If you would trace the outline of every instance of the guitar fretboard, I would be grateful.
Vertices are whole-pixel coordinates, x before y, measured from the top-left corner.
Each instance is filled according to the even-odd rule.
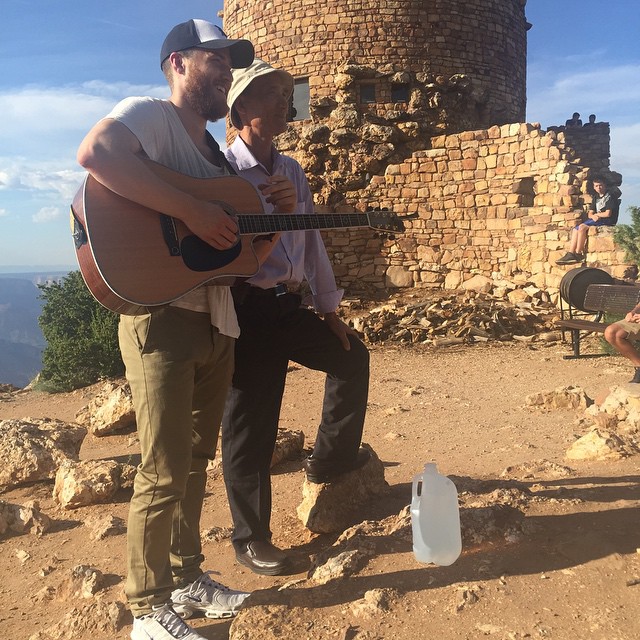
[[[369,227],[369,220],[367,215],[362,213],[347,213],[343,214],[239,214],[237,220],[239,228],[241,234],[253,234],[272,233],[282,231],[289,231],[319,229]]]

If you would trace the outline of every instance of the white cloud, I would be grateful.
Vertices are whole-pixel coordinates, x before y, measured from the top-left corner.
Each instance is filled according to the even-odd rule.
[[[135,95],[149,95],[157,97],[168,97],[168,87],[158,85],[134,85],[126,82],[110,83],[95,80],[76,85],[72,85],[56,88],[31,85],[0,93],[0,112],[3,116],[0,138],[17,139],[20,134],[31,135],[42,132],[86,131],[100,118],[107,114],[116,103],[125,97]]]
[[[86,81],[80,85],[81,92],[100,96],[113,97],[119,100],[128,96],[148,96],[161,98],[165,98],[169,96],[169,89],[167,85],[134,84],[124,81],[112,83],[107,83],[100,80]]]
[[[31,217],[35,223],[45,223],[50,222],[56,220],[62,216],[62,212],[61,208],[48,206],[49,207],[43,207],[36,213]]]
[[[84,175],[83,171],[64,170],[56,171],[51,171],[41,170],[28,173],[23,177],[22,182],[26,188],[33,190],[51,192],[59,194],[64,199],[70,201],[78,189]]]
[[[634,171],[640,174],[640,122],[631,125],[612,128],[611,133],[611,146],[617,150],[616,157],[616,162],[620,167],[630,171]]]
[[[611,168],[621,173],[623,177],[622,191],[623,211],[629,206],[640,206],[640,122],[628,126],[611,128]]]
[[[33,192],[50,194],[55,204],[61,197],[64,202],[70,202],[85,174],[76,163],[76,150],[87,131],[120,100],[130,95],[148,95],[158,97],[168,97],[167,85],[147,85],[122,82],[108,83],[96,79],[76,85],[69,85],[58,88],[49,88],[32,85],[0,93],[0,111],[2,118],[0,125],[0,191]],[[224,141],[224,122],[212,126],[218,140]]]
[[[0,169],[0,190],[10,188],[14,186],[16,177],[15,174],[5,169]]]
[[[632,112],[633,116],[640,118],[637,109],[630,110],[629,107],[635,107],[640,101],[640,84],[637,80],[640,75],[640,64],[621,66],[569,73],[558,77],[553,68],[537,69],[529,78],[527,114],[529,120],[543,122],[547,124],[562,124],[576,110],[586,118],[591,113],[596,113],[598,120],[610,121],[614,125],[618,114],[626,119],[620,124],[629,124],[627,117],[622,115]]]
[[[49,194],[56,198],[61,198],[65,201],[70,201],[80,185],[84,174],[83,170],[71,168],[61,168],[57,162],[42,162],[20,158],[15,158],[0,157],[0,190],[39,192]],[[68,161],[60,161],[60,164],[69,164]]]
[[[130,95],[150,95],[165,98],[168,94],[167,86],[137,85],[120,82],[110,84],[98,80],[85,83],[54,88],[32,85],[0,91],[0,190],[5,206],[12,201],[11,213],[28,216],[35,225],[60,220],[81,184],[85,173],[76,163],[76,149],[87,131],[121,99]]]
[[[8,209],[0,208],[0,217],[5,217],[9,215]]]
[[[622,106],[629,103],[636,103],[640,101],[640,83],[636,82],[640,74],[640,65],[627,65],[618,67],[579,73],[562,79],[555,83],[550,98],[556,99],[565,97],[569,100],[576,100],[593,105],[592,109],[602,109],[611,107],[618,109]]]
[[[163,97],[168,96],[168,87],[158,85],[136,85],[123,82],[111,83],[95,80],[80,84],[54,88],[31,85],[0,92],[0,111],[2,118],[0,125],[0,190],[47,192],[62,197],[66,202],[73,196],[84,174],[76,163],[76,150],[87,131],[101,118],[107,114],[119,100],[130,95],[148,95]]]

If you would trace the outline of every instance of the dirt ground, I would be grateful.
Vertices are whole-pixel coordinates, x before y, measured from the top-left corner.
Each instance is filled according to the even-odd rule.
[[[564,360],[568,345],[500,342],[476,346],[434,347],[386,345],[372,347],[371,392],[364,437],[385,464],[385,476],[392,489],[389,497],[371,506],[367,519],[379,519],[396,514],[410,501],[410,480],[428,460],[437,462],[439,470],[463,485],[470,480],[494,480],[499,487],[505,467],[544,460],[571,467],[568,477],[535,477],[525,480],[540,498],[525,506],[526,536],[512,543],[498,540],[464,549],[461,558],[451,567],[424,566],[415,561],[409,543],[391,544],[352,577],[327,586],[301,582],[307,606],[281,623],[269,620],[251,638],[419,639],[532,638],[622,640],[640,639],[640,456],[605,462],[568,462],[563,458],[568,446],[585,431],[573,410],[542,411],[524,405],[527,394],[569,385],[581,385],[591,398],[603,397],[611,387],[628,381],[631,369],[621,357]],[[56,623],[78,602],[41,596],[44,587],[57,587],[74,565],[91,564],[107,575],[109,587],[99,596],[108,601],[123,600],[125,537],[121,535],[93,542],[82,522],[90,516],[106,512],[126,519],[128,492],[122,490],[116,503],[63,512],[51,499],[51,483],[8,490],[1,498],[15,504],[35,497],[55,523],[53,530],[39,539],[29,534],[2,539],[0,574],[0,637],[21,640]],[[292,553],[296,573],[278,577],[258,576],[235,564],[229,539],[206,541],[207,568],[219,573],[218,579],[232,586],[268,594],[268,590],[306,577],[310,556],[332,544],[336,537],[311,535],[301,525],[294,509],[301,500],[302,460],[285,463],[274,470],[274,543]],[[308,447],[314,439],[322,396],[322,375],[295,367],[289,375],[281,422],[283,427],[304,430]],[[15,393],[0,401],[0,417],[53,417],[70,421],[92,396],[92,388],[51,396],[32,391]],[[135,459],[137,449],[132,433],[100,438],[87,436],[81,452],[83,458]],[[202,524],[203,530],[231,525],[221,475],[211,471]],[[372,589],[390,589],[394,595],[388,607],[369,617],[356,617],[350,605]],[[228,638],[231,621],[194,620],[197,630],[209,640]],[[114,637],[92,633],[93,640],[129,638],[130,627],[126,624]]]

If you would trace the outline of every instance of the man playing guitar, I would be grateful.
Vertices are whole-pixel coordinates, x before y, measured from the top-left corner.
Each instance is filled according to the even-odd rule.
[[[181,621],[195,613],[214,618],[233,617],[248,594],[232,590],[214,581],[200,567],[203,560],[199,522],[204,497],[207,463],[214,457],[224,402],[233,369],[234,342],[239,330],[230,292],[227,286],[198,287],[169,305],[160,306],[151,313],[121,316],[119,342],[133,396],[142,456],[135,482],[128,523],[128,573],[125,589],[134,617],[133,640],[177,638],[195,640],[203,638]],[[148,97],[125,99],[91,129],[78,150],[78,161],[97,181],[115,193],[155,211],[181,220],[195,235],[216,249],[226,250],[237,242],[237,224],[217,204],[195,198],[157,177],[144,162],[145,158],[190,176],[207,178],[229,174],[231,170],[205,126],[227,114],[226,98],[232,81],[231,68],[247,67],[253,61],[253,46],[247,40],[229,40],[218,26],[202,20],[190,20],[173,28],[162,45],[160,63],[172,93],[167,101]],[[287,213],[296,199],[292,183],[282,180],[265,191]]]

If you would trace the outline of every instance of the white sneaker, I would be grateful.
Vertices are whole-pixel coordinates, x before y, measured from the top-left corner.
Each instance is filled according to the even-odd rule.
[[[134,619],[132,631],[130,635],[132,640],[206,640],[204,637],[197,633],[182,620],[170,604],[166,604],[157,608],[150,614]]]
[[[230,618],[235,616],[250,593],[233,590],[213,580],[209,576],[210,572],[205,572],[195,581],[186,587],[174,590],[171,595],[172,605],[176,613],[186,619],[197,613],[201,613],[210,619]]]

